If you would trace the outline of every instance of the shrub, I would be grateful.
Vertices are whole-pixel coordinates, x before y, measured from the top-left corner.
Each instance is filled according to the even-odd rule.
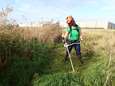
[[[47,66],[49,63],[49,59],[50,55],[49,53],[51,49],[45,44],[41,43],[37,40],[33,38],[34,39],[28,40],[24,40],[17,31],[17,33],[15,33],[11,30],[3,30],[0,35],[1,40],[0,41],[0,50],[1,62],[4,62],[1,60],[5,60],[6,62],[6,63],[3,70],[2,68],[0,72],[0,77],[2,77],[0,81],[0,84],[3,86],[28,86],[34,73],[36,73],[36,72],[40,74],[47,73]],[[0,64],[2,64],[1,66],[4,64],[2,63]]]
[[[3,77],[1,78],[0,79],[1,79],[0,82],[2,85],[3,86],[29,86],[33,75],[35,73],[39,73],[40,75],[46,73],[47,73],[47,65],[49,65],[49,61],[50,53],[49,55],[50,50],[46,45],[38,43],[37,41],[35,44],[33,43],[30,45],[32,52],[32,57],[31,59],[27,59],[24,57],[15,56],[9,59],[11,60],[7,63],[7,67],[3,70],[0,73],[0,77]],[[32,41],[34,42],[36,41]]]

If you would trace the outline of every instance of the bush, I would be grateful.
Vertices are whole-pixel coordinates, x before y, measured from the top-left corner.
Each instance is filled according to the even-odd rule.
[[[2,65],[0,65],[1,69],[4,65],[1,64],[4,64],[4,62],[6,66],[8,60],[12,55],[16,55],[19,51],[18,51],[20,44],[21,36],[20,38],[19,32],[13,29],[14,30],[0,29],[0,64]]]
[[[31,61],[29,60],[16,57],[14,58],[12,58],[11,63],[4,72],[0,73],[0,77],[3,77],[1,78],[0,78],[0,82],[2,85],[3,86],[28,86],[28,85],[31,80],[31,78],[34,72],[35,72],[35,68]]]
[[[38,40],[34,39],[34,38],[30,40],[24,40],[20,35],[20,34],[12,32],[11,30],[5,30],[7,31],[2,31],[4,32],[0,34],[1,39],[0,42],[0,55],[2,60],[1,61],[3,60],[3,56],[5,61],[7,60],[7,62],[4,67],[4,69],[1,69],[0,74],[0,84],[3,86],[28,86],[30,84],[33,74],[37,72],[37,73],[42,74],[47,73],[47,66],[49,63],[49,61],[51,49],[45,44],[38,42]],[[3,64],[2,62],[1,64]]]
[[[0,77],[3,77],[1,78],[0,79],[1,79],[0,82],[2,85],[3,86],[29,86],[33,75],[35,73],[39,73],[40,75],[46,73],[47,73],[47,65],[49,65],[49,59],[50,55],[49,57],[50,53],[49,55],[50,48],[49,50],[48,47],[44,45],[42,45],[38,43],[34,44],[36,45],[32,44],[34,45],[31,44],[32,54],[32,59],[27,59],[24,57],[19,57],[17,56],[10,58],[10,60],[8,64],[6,69],[2,70],[0,73]],[[47,48],[47,52],[46,50]]]

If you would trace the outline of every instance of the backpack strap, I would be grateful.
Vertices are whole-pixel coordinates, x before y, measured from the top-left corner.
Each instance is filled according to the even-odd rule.
[[[71,25],[70,27],[69,25],[69,30],[70,28],[68,36],[70,33],[70,36],[71,36],[70,32],[71,34],[72,29]]]
[[[76,29],[79,34],[80,30],[77,28],[79,28],[77,24],[74,26],[76,27],[75,31]],[[68,27],[70,28],[69,35],[72,30],[72,27],[70,26]]]
[[[79,40],[80,38],[80,29],[78,25],[76,23],[76,31],[77,29],[79,36]]]
[[[79,27],[77,24],[75,25],[77,32],[78,30],[78,34],[80,32]]]
[[[69,33],[69,35],[72,30],[72,28],[73,27],[69,26],[69,30],[70,28]]]

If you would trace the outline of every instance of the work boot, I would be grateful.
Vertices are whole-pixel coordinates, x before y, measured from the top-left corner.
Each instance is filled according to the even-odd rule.
[[[78,58],[81,64],[83,64],[84,63],[82,59],[81,60],[81,55],[78,55]]]
[[[70,59],[67,57],[66,57],[64,58],[64,62],[66,62]]]
[[[80,59],[79,59],[81,64],[84,64],[84,62]]]

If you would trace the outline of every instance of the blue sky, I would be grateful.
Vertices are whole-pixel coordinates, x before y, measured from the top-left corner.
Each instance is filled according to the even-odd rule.
[[[37,21],[48,20],[52,19],[55,20],[64,21],[66,16],[68,15],[72,15],[76,20],[107,20],[115,22],[115,0],[0,0],[0,10],[8,5],[12,7],[13,7],[13,11],[10,15],[9,17],[17,20],[17,22],[24,22]]]

